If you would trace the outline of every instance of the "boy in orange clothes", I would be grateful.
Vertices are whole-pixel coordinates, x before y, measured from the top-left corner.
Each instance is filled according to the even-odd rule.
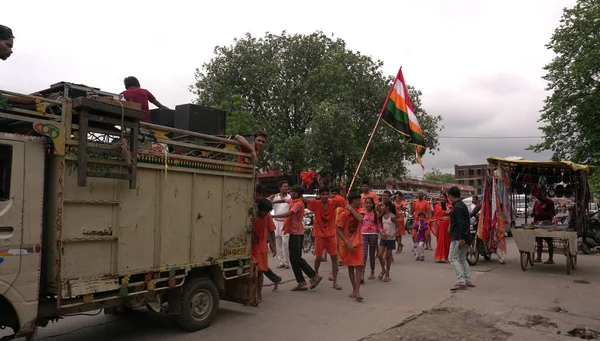
[[[369,197],[373,199],[375,205],[376,207],[379,203],[379,199],[376,193],[372,192],[370,189],[370,185],[369,181],[365,180],[361,183],[361,188],[363,192],[361,195],[361,208],[364,204],[364,202],[367,197]],[[347,189],[350,190],[352,189]]]
[[[325,250],[330,256],[332,261],[332,269],[331,278],[333,282],[333,288],[337,290],[343,289],[337,284],[338,262],[337,256],[336,225],[335,227],[336,217],[336,212],[337,208],[344,207],[347,201],[341,197],[335,197],[330,199],[329,187],[321,187],[319,191],[320,200],[308,200],[308,209],[314,213],[314,222],[313,233],[315,237],[315,253],[316,257],[314,267],[315,271],[318,275],[321,262],[323,261],[323,255]]]
[[[348,201],[343,212],[341,212],[336,223],[337,227],[337,232],[342,240],[342,251],[344,262],[348,267],[349,275],[353,290],[349,297],[355,299],[360,302],[364,300],[360,294],[360,284],[362,273],[362,268],[364,265],[364,255],[362,235],[360,227],[363,217],[358,212],[362,203],[361,196],[357,193],[352,192],[348,196]]]
[[[396,207],[396,217],[398,222],[397,235],[396,233],[397,248],[396,253],[400,253],[403,249],[402,237],[406,234],[405,222],[405,218],[404,213],[407,209],[407,203],[404,199],[403,192],[396,192],[394,204]]]
[[[338,256],[338,266],[342,266],[343,264],[342,253],[341,254],[342,241],[336,231],[336,237]],[[344,197],[341,194],[341,190],[338,188],[332,188],[330,194],[332,199],[335,198],[339,198],[344,200],[345,201]],[[335,219],[336,223],[337,223],[339,215],[344,209],[343,207],[337,207],[336,210],[335,215]],[[330,280],[333,280],[332,276],[330,276]]]
[[[274,232],[276,228],[272,218],[269,214],[273,207],[271,202],[267,199],[262,198],[257,202],[256,216],[253,221],[252,254],[252,259],[257,265],[258,270],[257,285],[258,303],[261,303],[262,299],[263,274],[270,271],[268,263],[268,256],[267,239],[269,239],[269,244],[274,257],[276,254],[276,247],[274,241],[275,239]],[[278,285],[281,281],[281,277],[277,276],[274,282],[274,287],[273,291],[277,290]],[[270,235],[270,239],[266,237]]]
[[[293,186],[290,193],[292,199],[290,203],[289,211],[285,213],[274,215],[273,218],[285,218],[283,228],[283,232],[289,234],[289,253],[291,265],[295,277],[298,284],[291,291],[304,291],[308,290],[306,281],[304,277],[303,273],[307,275],[310,279],[310,289],[316,288],[323,278],[314,271],[302,256],[304,235],[304,227],[302,221],[305,207],[303,200],[304,189],[300,186]]]

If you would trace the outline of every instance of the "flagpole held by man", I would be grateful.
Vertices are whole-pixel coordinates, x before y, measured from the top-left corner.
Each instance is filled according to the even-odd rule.
[[[413,105],[410,99],[408,89],[402,73],[402,68],[401,66],[391,87],[377,120],[374,128],[370,135],[369,139],[350,184],[349,191],[351,190],[379,124],[382,120],[393,129],[407,138],[407,142],[416,147],[415,156],[417,162],[424,169],[421,158],[425,151],[425,146],[423,133],[415,113]]]

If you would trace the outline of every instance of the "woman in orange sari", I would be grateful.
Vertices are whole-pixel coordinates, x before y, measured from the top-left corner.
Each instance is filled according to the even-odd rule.
[[[449,212],[451,211],[452,207],[445,193],[441,193],[440,197],[440,201],[436,206],[434,216],[429,222],[431,231],[436,238],[436,247],[434,257],[436,263],[448,263],[448,256],[450,249],[451,238],[449,232],[450,217]]]

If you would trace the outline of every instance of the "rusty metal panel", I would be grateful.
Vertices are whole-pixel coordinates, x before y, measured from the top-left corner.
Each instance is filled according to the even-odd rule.
[[[222,219],[221,228],[221,240],[222,246],[221,255],[225,258],[236,258],[250,253],[251,243],[250,237],[251,225],[251,218],[247,209],[253,208],[254,188],[254,184],[244,179],[238,178],[224,177],[223,184],[223,204],[221,212]]]
[[[205,262],[211,257],[217,257],[221,250],[221,231],[222,221],[223,187],[224,178],[219,176],[202,175],[194,174],[194,187],[192,205],[192,218],[191,259],[193,263]]]
[[[160,248],[154,252],[159,252],[159,262],[155,263],[155,267],[173,266],[180,264],[185,264],[190,262],[190,239],[191,223],[192,181],[194,173],[180,172],[160,172],[158,176],[161,185],[159,190],[160,196],[157,201],[162,202],[158,210],[161,215],[160,219],[161,223],[160,230]],[[164,178],[166,175],[166,182]]]

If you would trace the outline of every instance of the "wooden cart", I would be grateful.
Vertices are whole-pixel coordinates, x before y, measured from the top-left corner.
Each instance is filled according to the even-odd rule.
[[[555,255],[562,250],[566,258],[566,273],[570,274],[572,270],[576,270],[577,258],[577,232],[573,231],[557,230],[552,228],[558,228],[560,227],[551,225],[544,228],[529,229],[519,228],[512,230],[514,239],[520,254],[520,262],[522,270],[525,271],[528,265],[534,266],[533,258],[537,249],[536,238],[551,238],[553,243]]]

